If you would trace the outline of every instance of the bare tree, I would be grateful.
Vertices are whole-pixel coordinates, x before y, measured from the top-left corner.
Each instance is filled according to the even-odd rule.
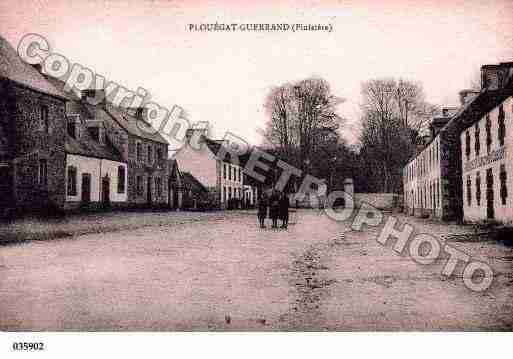
[[[271,145],[290,163],[302,169],[304,173],[309,172],[311,162],[315,154],[328,144],[338,140],[338,130],[343,123],[342,119],[336,112],[336,108],[343,100],[333,95],[326,80],[319,78],[309,78],[295,83],[287,83],[281,86],[272,88],[265,100],[264,106],[269,119],[264,129],[260,131],[266,142]]]
[[[362,149],[361,154],[365,169],[374,181],[374,187],[375,191],[396,192],[401,190],[401,170],[408,159],[414,152],[419,139],[434,114],[438,113],[438,108],[425,101],[422,87],[419,83],[415,83],[401,79],[397,81],[392,78],[370,80],[364,83],[362,87],[363,105],[362,104],[363,120],[362,132],[360,138]]]

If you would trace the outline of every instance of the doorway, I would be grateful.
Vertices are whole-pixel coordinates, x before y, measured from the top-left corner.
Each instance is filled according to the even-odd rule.
[[[91,200],[91,175],[88,173],[83,173],[82,175],[81,188],[82,189],[81,196],[81,202],[84,204],[89,204]]]
[[[102,187],[101,185],[102,191],[102,203],[104,207],[108,207],[110,204],[110,178],[107,176],[106,176],[102,178]]]
[[[152,194],[151,187],[152,177],[148,176],[147,183],[147,204],[150,205],[151,205],[152,201]]]
[[[495,218],[494,207],[494,188],[493,190],[494,184],[493,171],[491,168],[487,170],[486,175],[486,183],[487,205],[487,219],[493,219]]]

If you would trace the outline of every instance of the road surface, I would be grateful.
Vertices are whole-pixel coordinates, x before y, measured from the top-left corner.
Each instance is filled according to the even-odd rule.
[[[399,256],[388,246],[382,246],[375,239],[379,229],[351,232],[349,222],[338,223],[313,210],[303,210],[295,214],[288,230],[259,229],[254,212],[230,212],[207,216],[196,222],[154,226],[106,233],[97,233],[48,241],[34,241],[0,247],[0,330],[105,330],[112,331],[227,330],[231,331],[314,330],[511,330],[513,326],[513,302],[512,249],[496,242],[461,242],[453,244],[471,255],[490,263],[497,275],[490,289],[483,293],[475,293],[466,288],[460,278],[445,278],[440,275],[443,260],[428,266],[416,264],[407,256]],[[453,230],[449,227],[415,220],[420,230],[433,232]],[[168,216],[181,216],[179,212]]]

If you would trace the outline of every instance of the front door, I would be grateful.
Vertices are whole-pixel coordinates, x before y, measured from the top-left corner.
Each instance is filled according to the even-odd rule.
[[[83,204],[89,204],[91,200],[91,175],[87,173],[83,173],[82,176],[82,181],[81,185],[82,191],[81,200]]]
[[[110,178],[106,176],[102,178],[102,204],[105,206],[109,206],[110,204]]]
[[[147,203],[150,204],[152,203],[152,196],[151,187],[152,177],[148,176],[147,185]]]
[[[492,168],[487,170],[486,179],[486,183],[487,205],[487,219],[493,219],[495,218],[494,211],[494,181]]]

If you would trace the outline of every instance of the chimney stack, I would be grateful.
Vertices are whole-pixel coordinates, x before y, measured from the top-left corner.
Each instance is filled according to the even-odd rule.
[[[100,105],[105,106],[106,104],[106,99],[105,90],[103,89],[85,89],[87,90],[83,90],[81,94],[81,98],[90,104],[95,105]]]

